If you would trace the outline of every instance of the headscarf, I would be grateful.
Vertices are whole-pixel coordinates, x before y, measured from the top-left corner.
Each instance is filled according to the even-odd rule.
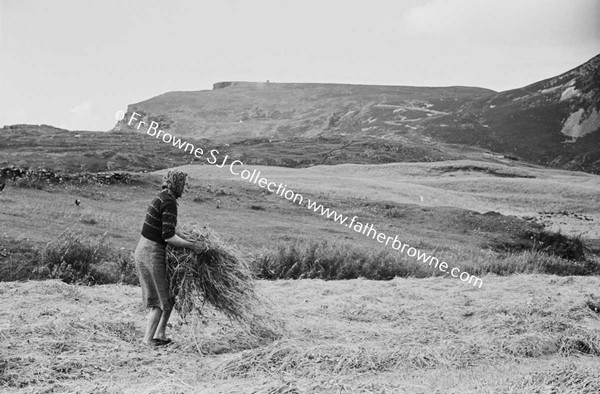
[[[169,170],[163,178],[162,189],[167,189],[167,192],[175,198],[179,198],[183,194],[186,182],[187,174],[180,170]]]

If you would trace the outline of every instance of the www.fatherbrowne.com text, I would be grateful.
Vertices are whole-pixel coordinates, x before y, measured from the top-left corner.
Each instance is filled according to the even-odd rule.
[[[376,230],[373,224],[359,222],[357,215],[350,218],[313,201],[290,189],[285,184],[273,182],[262,176],[260,171],[243,169],[244,164],[239,160],[232,160],[227,154],[223,159],[217,149],[209,150],[207,158],[203,149],[159,129],[159,123],[152,121],[148,124],[140,119],[141,114],[133,112],[128,120],[127,125],[147,134],[188,153],[198,159],[204,159],[210,164],[220,168],[227,166],[232,174],[284,198],[300,205],[340,224],[392,248],[400,253],[405,253],[423,263],[433,267],[451,276],[481,288],[483,283],[482,279],[472,275],[455,267],[450,269],[446,262],[412,247],[398,239],[398,235],[390,236],[380,231]]]

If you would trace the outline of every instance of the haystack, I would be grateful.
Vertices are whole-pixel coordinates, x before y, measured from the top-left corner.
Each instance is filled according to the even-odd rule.
[[[262,331],[272,331],[273,325],[269,323],[265,313],[265,300],[259,296],[256,290],[254,277],[248,264],[239,252],[222,241],[217,233],[210,229],[187,225],[179,228],[178,235],[185,239],[195,242],[203,243],[206,247],[205,251],[198,253],[192,249],[176,247],[169,244],[167,248],[167,264],[169,273],[171,294],[175,300],[175,308],[184,320],[189,314],[195,311],[202,315],[203,307],[208,303],[232,320],[238,323],[251,332]]]

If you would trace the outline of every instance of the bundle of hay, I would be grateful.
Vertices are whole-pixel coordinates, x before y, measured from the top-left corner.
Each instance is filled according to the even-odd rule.
[[[264,331],[269,325],[266,321],[265,315],[259,313],[264,310],[264,300],[256,293],[254,278],[248,265],[239,252],[222,242],[215,231],[208,229],[203,230],[196,226],[182,226],[178,232],[179,236],[189,241],[202,243],[206,245],[206,251],[198,253],[192,249],[176,247],[169,244],[167,248],[167,263],[170,279],[170,291],[175,300],[175,308],[183,318],[195,311],[201,314],[203,306],[208,303],[231,319],[239,323],[251,332]]]

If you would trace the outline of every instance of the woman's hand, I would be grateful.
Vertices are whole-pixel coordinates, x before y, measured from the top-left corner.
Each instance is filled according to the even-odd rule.
[[[195,244],[194,243],[184,239],[177,235],[174,235],[170,238],[165,241],[175,246],[180,247],[193,249],[195,248]]]
[[[191,248],[197,253],[202,253],[208,250],[208,247],[204,241],[195,241],[197,242],[192,242],[192,244]]]
[[[202,253],[209,249],[206,244],[203,240],[195,241],[191,241],[184,239],[177,235],[173,236],[165,241],[178,247],[188,248],[193,250],[197,253]]]

